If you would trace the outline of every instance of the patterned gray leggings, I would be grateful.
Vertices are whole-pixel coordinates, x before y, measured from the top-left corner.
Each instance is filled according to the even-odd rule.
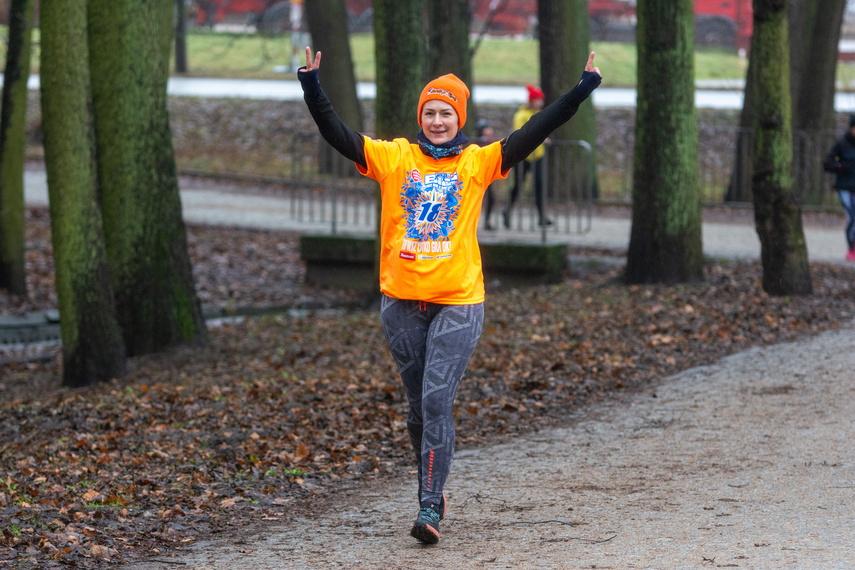
[[[439,504],[454,453],[455,429],[452,413],[454,400],[459,384],[480,337],[484,313],[483,303],[472,305],[448,305],[396,299],[383,295],[381,301],[381,320],[387,343],[400,373],[409,402],[409,411],[407,423],[409,437],[418,461],[419,501]]]

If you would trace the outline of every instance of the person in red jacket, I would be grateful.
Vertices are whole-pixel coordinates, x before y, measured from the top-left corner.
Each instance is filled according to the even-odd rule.
[[[477,228],[485,189],[495,180],[506,177],[509,170],[536,149],[554,129],[570,119],[602,80],[591,53],[579,84],[503,140],[484,146],[472,145],[460,130],[467,120],[468,87],[452,73],[431,80],[421,92],[416,117],[420,128],[414,144],[401,137],[392,141],[376,140],[354,131],[341,121],[318,82],[321,53],[314,54],[306,47],[306,64],[298,73],[307,106],[322,136],[342,155],[353,162],[360,173],[377,181],[381,189],[380,242],[381,325],[403,383],[409,406],[407,428],[418,466],[418,515],[409,532],[424,544],[439,542],[439,524],[446,511],[445,485],[453,456],[455,436],[453,404],[457,389],[482,331],[485,295]]]

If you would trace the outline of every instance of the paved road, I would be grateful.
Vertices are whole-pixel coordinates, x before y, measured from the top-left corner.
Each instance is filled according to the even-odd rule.
[[[219,188],[191,179],[182,179],[181,193],[185,220],[190,223],[230,225],[269,229],[291,229],[301,231],[319,231],[319,224],[303,221],[295,221],[290,214],[293,206],[290,200],[272,195],[253,195],[228,186]],[[704,252],[708,257],[734,259],[758,259],[760,254],[760,243],[753,226],[742,223],[705,223],[703,227]],[[630,223],[628,219],[597,217],[592,220],[590,232],[584,233],[550,234],[549,240],[565,242],[573,246],[620,250],[625,250],[629,242]],[[842,219],[840,228],[805,227],[809,258],[813,261],[842,263],[846,250]],[[25,191],[28,204],[47,205],[46,177],[44,171],[28,170],[25,174]],[[487,233],[482,231],[480,238],[484,241],[511,238],[519,241],[540,239],[539,234],[512,232]]]
[[[402,568],[656,568],[849,569],[855,559],[855,395],[855,328],[851,325],[796,343],[749,351],[665,380],[649,391],[594,405],[579,412],[566,428],[529,434],[494,447],[460,450],[448,484],[450,508],[439,546],[427,549],[416,544],[407,531],[415,510],[411,476],[334,497],[334,503],[318,506],[311,517],[296,517],[283,506],[283,521],[244,529],[127,567],[133,570],[201,569],[372,568],[387,570]],[[182,180],[182,200],[187,221],[288,228],[287,204],[273,196],[252,196]],[[704,224],[705,254],[730,258],[757,258],[760,246],[750,224]],[[566,236],[567,241],[579,245],[625,249],[629,238],[629,220],[596,217],[588,234]],[[806,227],[810,259],[842,262],[843,229]],[[25,182],[28,203],[46,204],[45,173],[28,170]]]
[[[297,80],[269,80],[172,77],[168,82],[168,95],[175,96],[264,99],[277,100],[295,100],[303,97]],[[698,108],[741,109],[743,102],[743,81],[698,81],[696,85],[695,101]],[[526,100],[527,94],[524,86],[498,86],[482,85],[473,87],[472,98],[477,103],[516,104]],[[634,89],[604,87],[596,90],[592,96],[594,107],[634,107],[636,103],[636,93]],[[835,109],[839,112],[855,112],[855,92],[838,92],[835,97]],[[358,98],[373,99],[376,93],[375,83],[359,82],[357,86]],[[32,75],[28,83],[29,89],[38,89],[40,85],[39,75]]]
[[[165,570],[180,565],[188,570],[337,569],[481,568],[562,569],[669,569],[719,568],[844,570],[855,567],[855,384],[851,381],[855,362],[855,329],[850,326],[799,342],[751,350],[664,380],[649,391],[595,404],[579,412],[568,427],[524,435],[500,445],[458,451],[448,484],[449,509],[439,545],[425,549],[407,534],[416,509],[412,475],[336,496],[307,516],[294,516],[283,506],[283,519],[253,528],[229,530],[229,536],[184,547],[150,562],[129,565],[129,570]]]

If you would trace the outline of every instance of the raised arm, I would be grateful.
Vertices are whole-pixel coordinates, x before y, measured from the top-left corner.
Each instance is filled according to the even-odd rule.
[[[364,136],[350,128],[339,118],[327,96],[319,85],[318,72],[321,60],[321,52],[318,51],[313,60],[311,49],[307,45],[306,50],[306,66],[299,69],[297,74],[304,93],[304,99],[315,122],[322,136],[332,147],[346,158],[365,168],[367,167],[364,151]]]
[[[572,90],[562,95],[559,99],[531,117],[525,125],[512,133],[502,141],[502,171],[506,172],[523,160],[545,141],[552,132],[570,119],[576,112],[580,104],[600,85],[602,78],[598,67],[593,67],[594,52],[591,52],[580,80]]]

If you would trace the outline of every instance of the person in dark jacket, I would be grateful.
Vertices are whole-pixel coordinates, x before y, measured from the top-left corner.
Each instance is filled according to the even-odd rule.
[[[835,190],[847,216],[846,235],[848,247],[847,260],[855,262],[855,113],[850,118],[850,128],[841,138],[836,141],[826,157],[824,163],[824,169],[835,174]]]
[[[476,129],[474,143],[480,146],[485,146],[495,142],[494,132],[487,120],[482,118],[476,122]],[[484,227],[487,231],[496,229],[491,223],[491,215],[495,202],[495,194],[491,184],[486,188],[482,214],[484,221]]]

